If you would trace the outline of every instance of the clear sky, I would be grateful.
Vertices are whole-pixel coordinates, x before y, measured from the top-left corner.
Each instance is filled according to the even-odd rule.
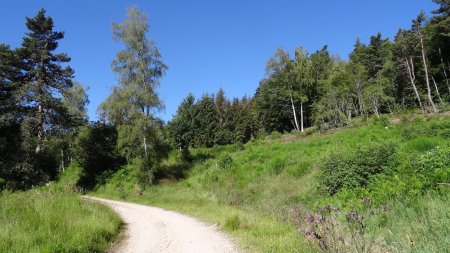
[[[331,53],[347,59],[358,35],[364,43],[368,41],[370,35],[380,32],[386,37],[392,38],[399,28],[409,28],[412,20],[422,9],[428,14],[438,6],[430,0],[274,0],[228,0],[224,1],[204,0],[126,0],[122,1],[116,0],[4,0],[0,17],[0,43],[6,43],[14,47],[19,46],[26,30],[25,17],[33,17],[40,8],[45,8],[54,21],[56,30],[65,31],[65,37],[60,43],[59,51],[68,53],[72,60],[70,64],[75,71],[75,79],[91,89],[88,92],[91,102],[88,107],[90,119],[97,120],[96,107],[108,96],[111,86],[117,83],[117,78],[111,70],[111,62],[123,45],[112,40],[111,23],[124,21],[127,6],[138,5],[141,10],[149,14],[150,31],[148,36],[156,40],[164,60],[169,67],[167,74],[161,81],[161,85],[158,91],[167,108],[159,115],[166,121],[171,119],[182,99],[191,91],[198,99],[203,93],[216,92],[221,86],[229,97],[248,95],[252,97],[259,81],[265,76],[264,68],[267,61],[279,46],[291,51],[299,45],[312,52],[327,44]]]

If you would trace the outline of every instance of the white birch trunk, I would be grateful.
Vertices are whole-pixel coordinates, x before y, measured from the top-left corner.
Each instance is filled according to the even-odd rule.
[[[428,69],[426,61],[426,56],[424,47],[423,38],[419,30],[418,32],[420,40],[422,56],[423,63],[425,74],[426,81],[427,87],[427,92],[429,103],[431,104],[433,111],[433,113],[438,113],[438,111],[434,102],[433,101],[431,94],[431,91],[429,79]]]
[[[437,84],[433,76],[431,77],[435,87],[436,93],[440,102],[442,103],[443,101],[440,95]]]
[[[300,131],[298,122],[296,114],[296,111],[292,95],[292,91],[290,91],[290,99],[293,113],[294,123],[295,121],[295,126],[297,131]]]
[[[304,132],[304,123],[303,108],[303,102],[301,102],[301,109],[300,107],[301,113],[300,111],[301,117],[301,132]]]
[[[416,86],[415,83],[415,79],[414,64],[411,56],[409,59],[405,57],[405,66],[408,72],[409,78],[414,91],[420,107],[422,113],[424,113],[425,112],[422,104],[421,99]]]

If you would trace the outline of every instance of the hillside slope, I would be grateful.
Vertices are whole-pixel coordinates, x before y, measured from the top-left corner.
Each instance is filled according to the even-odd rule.
[[[446,116],[404,116],[390,119],[384,117],[372,121],[360,123],[358,127],[347,128],[320,133],[283,135],[276,133],[244,145],[234,145],[192,150],[192,163],[181,161],[174,152],[157,174],[164,179],[157,185],[143,190],[137,185],[133,166],[126,166],[110,177],[97,190],[96,195],[114,197],[179,210],[219,224],[239,239],[245,249],[266,252],[295,252],[316,251],[318,247],[330,251],[346,251],[443,252],[450,247],[450,240],[446,237],[450,232],[449,192],[450,172],[450,118]]]

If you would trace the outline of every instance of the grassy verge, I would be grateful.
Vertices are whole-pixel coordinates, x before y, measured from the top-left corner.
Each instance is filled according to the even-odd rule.
[[[17,192],[13,193],[5,192],[0,192],[0,252],[103,252],[115,238],[118,233],[121,222],[117,215],[105,206],[80,199],[79,195],[72,191],[70,184],[76,178],[77,168],[72,166],[62,178],[60,182],[49,186],[41,187],[24,192]]]
[[[275,217],[267,215],[262,212],[245,210],[236,206],[227,205],[216,201],[210,201],[210,196],[205,192],[196,192],[194,189],[173,183],[169,183],[152,187],[139,194],[130,194],[125,197],[112,188],[102,188],[92,194],[96,196],[115,199],[121,199],[131,202],[161,207],[170,210],[178,211],[182,213],[197,217],[204,221],[216,224],[223,230],[230,234],[240,247],[242,249],[247,252],[314,252],[315,248],[308,244],[303,238],[299,237],[295,226],[291,224],[286,223]]]

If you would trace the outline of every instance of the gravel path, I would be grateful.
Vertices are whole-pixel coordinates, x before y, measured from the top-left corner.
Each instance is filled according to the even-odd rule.
[[[228,239],[226,235],[218,230],[216,226],[201,222],[194,218],[170,211],[159,208],[136,204],[93,197],[84,197],[86,198],[104,203],[110,207],[119,214],[125,224],[125,230],[124,235],[120,241],[112,248],[107,252],[124,252],[129,253],[152,252],[189,253],[212,253],[239,252],[238,248]]]

